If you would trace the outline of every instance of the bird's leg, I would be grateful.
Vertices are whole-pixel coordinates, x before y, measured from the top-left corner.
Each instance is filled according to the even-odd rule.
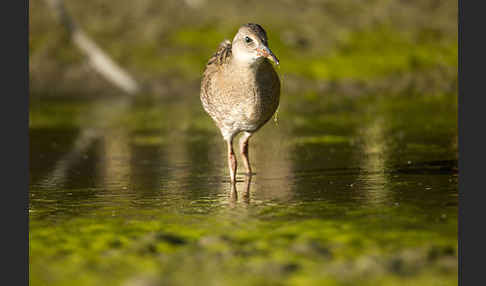
[[[250,188],[251,184],[252,176],[248,176],[245,182],[245,190],[242,197],[244,202],[247,204],[249,204],[250,200],[249,201],[250,192]]]
[[[248,132],[244,132],[241,138],[240,139],[240,151],[243,158],[244,164],[246,168],[247,172],[247,173],[250,177],[252,174],[251,166],[249,160],[249,140],[252,135],[252,133]]]
[[[231,208],[232,207],[234,207],[237,201],[238,197],[238,195],[236,187],[236,183],[231,183],[230,196],[230,200],[229,200]]]
[[[236,158],[233,149],[232,141],[233,139],[232,137],[226,140],[228,151],[228,163],[230,174],[232,184],[233,183],[237,182],[236,181],[235,175],[236,177],[237,163]]]

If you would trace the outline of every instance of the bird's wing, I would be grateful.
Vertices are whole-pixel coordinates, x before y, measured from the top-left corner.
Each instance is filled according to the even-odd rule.
[[[215,113],[214,109],[218,108],[212,103],[218,100],[217,98],[219,93],[215,91],[214,87],[214,83],[215,77],[218,72],[223,65],[231,58],[231,42],[228,40],[224,40],[218,47],[217,51],[212,55],[207,64],[204,71],[201,83],[200,97],[204,108],[212,117]]]
[[[207,64],[207,66],[216,64],[217,65],[221,65],[225,63],[230,58],[232,54],[231,52],[231,48],[232,46],[230,41],[228,40],[224,40],[218,47],[216,53],[212,55]]]

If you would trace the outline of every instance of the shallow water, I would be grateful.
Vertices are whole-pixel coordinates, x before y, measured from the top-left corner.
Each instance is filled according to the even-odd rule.
[[[228,284],[255,285],[455,285],[457,281],[457,108],[455,96],[372,96],[353,98],[337,95],[318,97],[283,95],[277,119],[271,121],[254,136],[250,143],[250,158],[256,174],[250,179],[244,175],[240,157],[236,190],[229,185],[224,143],[214,125],[203,111],[197,97],[154,98],[85,100],[77,99],[33,99],[31,103],[30,134],[30,268],[32,285],[98,285],[102,283],[126,285],[224,285]]]

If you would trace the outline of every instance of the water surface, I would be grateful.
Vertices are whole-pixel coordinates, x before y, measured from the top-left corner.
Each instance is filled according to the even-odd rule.
[[[289,285],[457,285],[457,108],[455,95],[380,96],[350,97],[339,95],[305,96],[283,94],[277,117],[255,134],[250,143],[250,156],[256,176],[244,176],[240,156],[236,190],[229,184],[224,142],[210,118],[203,112],[197,96],[161,98],[146,96],[131,100],[123,98],[100,99],[44,98],[32,100],[30,124],[30,279],[32,285]]]

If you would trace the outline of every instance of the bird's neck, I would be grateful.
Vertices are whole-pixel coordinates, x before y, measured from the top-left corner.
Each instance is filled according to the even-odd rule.
[[[255,73],[257,73],[256,72],[262,63],[263,64],[265,59],[263,58],[259,58],[255,60],[243,60],[236,58],[233,57],[231,63],[232,68],[236,71]]]

